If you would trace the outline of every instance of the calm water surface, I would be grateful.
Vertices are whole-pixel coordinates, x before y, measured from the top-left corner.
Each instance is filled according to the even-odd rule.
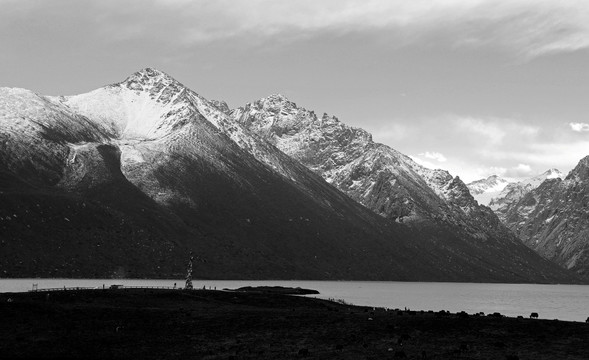
[[[315,297],[342,299],[351,304],[417,310],[447,310],[452,312],[465,311],[469,313],[482,312],[489,313],[498,312],[510,316],[528,316],[532,312],[539,312],[540,318],[576,321],[585,321],[589,315],[589,285],[557,285],[511,284],[460,283],[376,282],[341,281],[267,281],[193,280],[194,288],[209,287],[213,289],[236,288],[243,286],[284,286],[308,288],[318,290],[321,294]],[[107,287],[113,284],[121,284],[129,286],[173,286],[175,282],[180,288],[185,284],[183,279],[160,280],[116,279],[0,279],[0,292],[21,292],[31,290],[33,284],[38,284],[38,288],[87,287]]]

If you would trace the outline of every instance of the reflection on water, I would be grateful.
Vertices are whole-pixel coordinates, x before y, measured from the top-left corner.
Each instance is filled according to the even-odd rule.
[[[539,312],[540,318],[576,321],[585,321],[589,315],[589,286],[583,285],[494,284],[478,283],[439,283],[393,282],[329,281],[301,281],[193,280],[194,289],[210,288],[220,290],[226,288],[232,289],[244,286],[284,286],[308,288],[318,290],[321,294],[315,297],[342,299],[351,304],[417,310],[447,310],[452,312],[465,311],[469,313],[482,312],[488,313],[499,312],[508,316],[529,316],[531,312]],[[130,286],[155,286],[184,287],[184,279],[154,280],[122,279],[0,279],[0,292],[21,292],[31,290],[35,283],[39,288],[88,287],[102,288],[115,284]]]

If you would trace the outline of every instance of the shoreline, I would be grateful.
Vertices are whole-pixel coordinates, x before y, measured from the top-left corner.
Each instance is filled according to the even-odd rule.
[[[589,295],[589,286],[553,285],[536,285],[469,283],[365,282],[293,281],[225,281],[221,280],[209,281],[198,279],[193,281],[194,288],[199,289],[205,288],[210,289],[237,288],[247,286],[275,286],[300,287],[319,290],[321,294],[315,296],[322,299],[332,298],[341,299],[356,305],[395,308],[427,309],[436,311],[443,310],[454,312],[465,311],[471,313],[482,312],[499,312],[512,317],[529,316],[531,312],[538,312],[541,319],[584,322],[589,314],[587,310]],[[117,284],[128,286],[166,286],[172,288],[176,282],[177,287],[184,287],[184,281],[179,279],[173,280],[96,279],[84,281],[73,279],[33,279],[23,280],[13,279],[5,281],[0,280],[0,291],[11,292],[32,290],[32,285],[37,284],[39,288],[86,287],[99,287]]]
[[[259,282],[293,282],[297,281],[306,282],[356,282],[379,283],[389,283],[393,282],[404,283],[425,283],[448,284],[475,284],[520,285],[572,285],[584,286],[589,285],[589,279],[581,279],[577,282],[527,282],[523,281],[519,282],[483,281],[476,281],[424,280],[381,280],[341,279],[288,279],[276,278],[254,279],[246,278],[242,279],[234,278],[224,279],[206,278],[192,280],[196,282],[199,281],[203,282],[222,281]],[[95,281],[93,280],[115,281],[119,280],[124,281],[139,281],[143,280],[170,281],[183,282],[185,274],[179,274],[177,278],[169,277],[132,277],[116,278],[86,277],[82,276],[78,277],[31,277],[27,276],[19,277],[0,277],[0,281],[5,280],[84,280]]]

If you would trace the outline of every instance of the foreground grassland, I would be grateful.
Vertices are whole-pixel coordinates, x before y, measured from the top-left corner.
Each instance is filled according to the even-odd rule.
[[[0,294],[0,358],[85,358],[190,359],[395,359],[585,359],[589,358],[589,324],[571,322],[427,312],[397,311],[353,306],[336,302],[274,293],[213,291],[202,290],[108,289],[27,293]]]

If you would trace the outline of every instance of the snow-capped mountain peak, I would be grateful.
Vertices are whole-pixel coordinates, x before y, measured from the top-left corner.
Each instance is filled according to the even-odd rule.
[[[492,175],[484,179],[477,180],[467,184],[469,190],[478,203],[484,205],[488,205],[492,198],[496,197],[510,182],[507,180],[496,175]]]
[[[259,100],[260,103],[264,105],[264,107],[268,108],[272,108],[274,104],[274,106],[282,106],[286,104],[293,104],[294,106],[294,103],[290,102],[288,98],[282,94],[276,93],[277,94],[272,94]]]
[[[228,115],[229,111],[227,104],[220,101],[210,101],[189,89],[164,72],[151,68],[146,68],[133,74],[123,81],[85,94],[60,98],[60,101],[77,112],[105,126],[124,144],[129,141],[141,141],[162,139],[175,134],[177,130],[203,122],[229,137],[233,142],[246,151],[251,153],[259,160],[291,180],[293,175],[282,163],[286,156],[279,151],[270,149],[265,141],[261,141]],[[279,94],[268,98],[268,103],[288,103],[287,99]]]
[[[496,175],[492,175],[484,179],[477,180],[467,184],[472,194],[481,194],[487,192],[497,192],[502,190],[506,186],[510,183],[509,181],[500,177]]]
[[[547,170],[543,175],[547,178],[545,179],[562,178],[560,179],[564,178],[564,174],[557,169],[553,169],[555,168]]]
[[[558,178],[562,179],[564,178],[564,174],[557,169],[549,169],[543,173],[533,177],[524,180],[520,182],[522,184],[531,186],[531,188],[535,188],[537,187],[543,182],[547,179],[553,179]]]
[[[145,69],[135,73],[122,82],[95,90],[88,93],[60,98],[62,102],[79,113],[101,124],[110,130],[118,139],[154,139],[168,135],[174,129],[183,124],[177,121],[180,117],[171,117],[172,114],[186,113],[191,105],[183,95],[186,90],[183,85],[164,73],[151,69]]]
[[[153,68],[147,67],[132,74],[126,79],[118,84],[124,84],[129,88],[135,90],[145,90],[150,87],[160,84],[164,86],[168,86],[174,84],[182,85],[172,77],[164,72]]]
[[[521,181],[508,184],[501,192],[491,199],[489,205],[497,214],[502,221],[504,221],[509,206],[516,203],[528,193],[534,189],[538,188],[542,183],[548,179],[564,179],[564,174],[558,170],[553,168],[548,170],[541,174]]]

